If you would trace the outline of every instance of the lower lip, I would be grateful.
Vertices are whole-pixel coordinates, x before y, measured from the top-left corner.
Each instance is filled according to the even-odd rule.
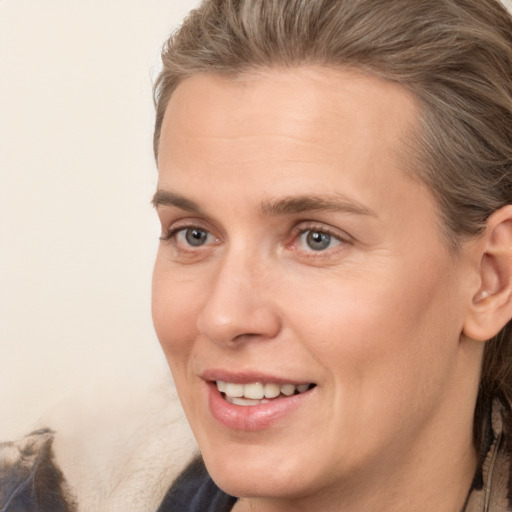
[[[218,390],[215,383],[207,383],[209,405],[211,413],[216,420],[227,428],[243,431],[256,431],[265,429],[270,427],[282,419],[296,409],[307,402],[315,388],[300,394],[287,397],[280,397],[261,404],[250,406],[241,406],[232,404],[225,399]]]

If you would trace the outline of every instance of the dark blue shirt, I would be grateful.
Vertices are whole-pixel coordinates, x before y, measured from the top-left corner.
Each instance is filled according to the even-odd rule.
[[[231,511],[237,499],[225,493],[218,488],[209,475],[201,458],[197,458],[180,475],[170,488],[165,497],[157,512],[227,512]]]

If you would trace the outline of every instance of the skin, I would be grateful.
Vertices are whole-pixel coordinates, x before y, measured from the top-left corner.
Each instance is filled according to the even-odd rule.
[[[478,286],[479,245],[467,242],[456,256],[448,249],[441,234],[435,200],[406,166],[401,156],[402,142],[415,125],[417,110],[413,97],[402,87],[349,70],[311,67],[288,70],[268,70],[232,78],[201,74],[183,81],[170,98],[160,141],[158,190],[185,197],[188,202],[154,196],[163,234],[155,263],[153,286],[153,314],[156,331],[174,377],[180,398],[210,473],[221,489],[240,498],[235,511],[425,511],[460,511],[477,465],[472,442],[472,425],[483,345],[462,335]],[[202,372],[213,367],[242,372],[255,370],[317,385],[302,405],[267,428],[251,432],[230,429],[220,424],[210,413]],[[312,230],[331,236],[327,248],[313,251],[306,238]],[[340,209],[313,209],[304,195],[344,203]],[[192,247],[185,238],[187,228],[199,228],[206,234],[205,244]],[[291,198],[304,209],[267,208]]]

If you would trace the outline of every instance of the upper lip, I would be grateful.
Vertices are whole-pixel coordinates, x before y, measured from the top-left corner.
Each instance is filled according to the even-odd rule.
[[[297,379],[286,377],[278,376],[257,371],[250,371],[234,372],[229,370],[219,369],[207,369],[200,374],[200,377],[207,382],[220,381],[238,384],[248,384],[257,382],[262,383],[290,384],[297,385],[314,383],[311,380]]]

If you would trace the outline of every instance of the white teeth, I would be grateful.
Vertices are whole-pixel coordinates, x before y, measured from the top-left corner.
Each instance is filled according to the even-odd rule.
[[[274,383],[267,383],[263,384],[258,382],[246,384],[236,384],[218,380],[216,384],[219,391],[225,394],[227,400],[236,405],[255,405],[261,403],[265,403],[267,399],[277,398],[281,393],[285,396],[291,396],[297,393],[303,393],[309,389],[310,384],[303,384],[299,385],[287,384],[281,385]]]
[[[264,385],[260,383],[252,383],[244,385],[244,391],[243,396],[250,399],[261,400],[265,396],[264,391]]]
[[[295,392],[296,387],[294,385],[290,384],[284,384],[286,385],[282,385],[280,389],[281,393],[285,395],[286,396],[290,396],[294,394]]]
[[[248,399],[246,398],[230,397],[226,396],[226,400],[231,403],[235,405],[246,406],[252,406],[264,403],[268,403],[268,400],[263,399],[261,400]]]
[[[270,383],[266,383],[264,387],[264,396],[267,398],[274,398],[278,396],[281,392],[280,386],[278,384]]]
[[[298,386],[297,385],[297,389],[299,393],[303,393],[304,392],[309,388],[309,384],[302,384]]]
[[[245,386],[243,384],[225,383],[225,391],[224,391],[228,396],[233,397],[240,397],[244,396],[244,388]]]

